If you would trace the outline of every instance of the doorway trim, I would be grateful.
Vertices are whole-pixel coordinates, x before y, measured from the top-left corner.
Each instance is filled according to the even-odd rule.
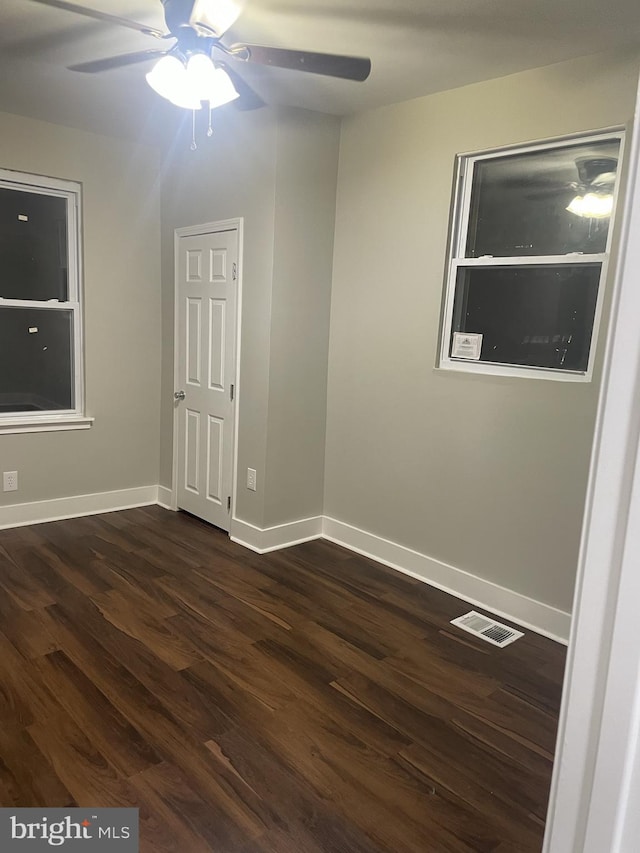
[[[236,505],[238,485],[238,449],[239,417],[241,394],[240,373],[242,300],[244,217],[238,217],[174,229],[174,276],[173,289],[174,293],[173,306],[174,314],[173,347],[173,393],[179,386],[178,349],[177,343],[179,338],[178,303],[178,253],[179,240],[184,237],[197,236],[222,231],[237,230],[238,250],[236,288],[236,320],[234,388],[235,399],[232,456],[232,486],[230,523],[236,519]],[[170,509],[177,511],[178,433],[178,409],[173,405],[173,440],[172,479]]]
[[[580,553],[571,632],[543,853],[624,853],[636,848],[640,822],[635,797],[640,791],[640,649],[637,642],[637,604],[640,594],[638,567],[640,547],[640,290],[637,285],[640,268],[640,247],[635,237],[640,231],[640,97],[639,90],[632,141],[619,256],[593,446]]]

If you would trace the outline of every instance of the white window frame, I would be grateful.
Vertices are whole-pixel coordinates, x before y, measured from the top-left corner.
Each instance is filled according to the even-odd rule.
[[[438,368],[460,372],[575,382],[591,382],[600,327],[621,181],[625,132],[621,126],[596,131],[579,133],[553,139],[457,155],[451,231],[449,243],[439,349]],[[509,154],[517,155],[563,147],[567,145],[610,140],[619,139],[620,145],[618,174],[614,190],[614,198],[605,251],[597,254],[570,253],[563,255],[465,258],[474,170],[477,162],[502,157]],[[586,265],[600,264],[600,274],[587,369],[583,371],[558,370],[551,368],[508,364],[452,358],[449,354],[452,331],[456,284],[459,269],[479,267],[526,267],[550,265]]]
[[[30,308],[40,310],[71,311],[73,315],[73,345],[74,409],[21,413],[0,413],[0,434],[75,429],[85,429],[91,426],[93,419],[85,416],[84,355],[82,295],[81,208],[81,184],[72,181],[0,169],[0,188],[67,199],[67,227],[68,283],[67,301],[51,303],[45,301],[5,299],[0,296],[0,307]]]

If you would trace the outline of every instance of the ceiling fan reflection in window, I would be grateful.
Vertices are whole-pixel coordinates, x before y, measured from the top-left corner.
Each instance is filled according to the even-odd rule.
[[[243,0],[161,0],[166,24],[166,32],[135,21],[61,0],[30,0],[38,3],[108,23],[128,28],[162,41],[174,40],[166,49],[148,49],[90,61],[70,66],[70,70],[87,73],[96,73],[156,59],[156,63],[146,77],[151,87],[168,100],[184,109],[197,110],[205,104],[211,109],[233,101],[239,109],[253,109],[264,105],[262,99],[243,79],[227,60],[250,63],[357,81],[367,80],[372,65],[368,58],[329,54],[243,43],[227,45],[221,39],[241,14]]]
[[[575,160],[579,176],[579,183],[571,184],[571,189],[575,189],[577,193],[566,209],[579,217],[591,219],[605,219],[610,217],[613,209],[613,195],[616,181],[618,161],[616,157],[586,157]]]
[[[611,215],[613,207],[613,198],[617,175],[618,157],[603,155],[588,155],[574,160],[579,180],[557,185],[552,183],[541,186],[527,194],[528,198],[554,197],[566,194],[573,194],[573,197],[565,209],[579,217],[589,219],[608,219]]]

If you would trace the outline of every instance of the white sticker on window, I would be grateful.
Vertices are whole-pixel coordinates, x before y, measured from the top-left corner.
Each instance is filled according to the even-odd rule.
[[[18,220],[20,221],[27,222],[29,219],[30,218],[26,215],[22,214],[18,214]]]
[[[478,333],[469,334],[469,333],[454,332],[451,357],[472,360],[479,360],[481,353],[483,335]]]
[[[37,333],[38,331],[38,327],[34,327],[29,327],[28,330],[29,334]]]

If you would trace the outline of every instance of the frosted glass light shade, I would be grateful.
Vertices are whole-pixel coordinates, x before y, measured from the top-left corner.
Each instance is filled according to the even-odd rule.
[[[229,76],[223,69],[217,68],[207,54],[195,53],[189,59],[186,66],[175,56],[164,56],[146,76],[147,82],[156,92],[176,105],[188,109],[200,109],[203,101],[208,101],[211,108],[219,107],[233,100],[239,96]]]
[[[216,108],[232,101],[239,97],[239,93],[236,90],[228,74],[222,68],[214,68],[214,74],[215,78],[207,99],[212,108]]]
[[[187,72],[182,62],[176,56],[165,56],[159,60],[151,71],[146,75],[146,79],[150,86],[159,94],[176,105],[188,109],[201,109],[200,98],[192,91],[188,83]]]
[[[567,207],[567,211],[584,218],[606,218],[611,215],[613,207],[613,194],[586,193],[584,196],[576,196]]]
[[[222,69],[215,67],[211,59],[204,54],[194,54],[189,58],[186,69],[189,91],[203,101],[208,101],[211,108],[219,107],[235,99],[238,95],[227,73]]]
[[[197,28],[199,24],[204,27],[206,35],[212,34],[219,38],[233,25],[242,11],[244,4],[241,0],[216,0],[212,4],[211,0],[195,0],[189,23]]]

